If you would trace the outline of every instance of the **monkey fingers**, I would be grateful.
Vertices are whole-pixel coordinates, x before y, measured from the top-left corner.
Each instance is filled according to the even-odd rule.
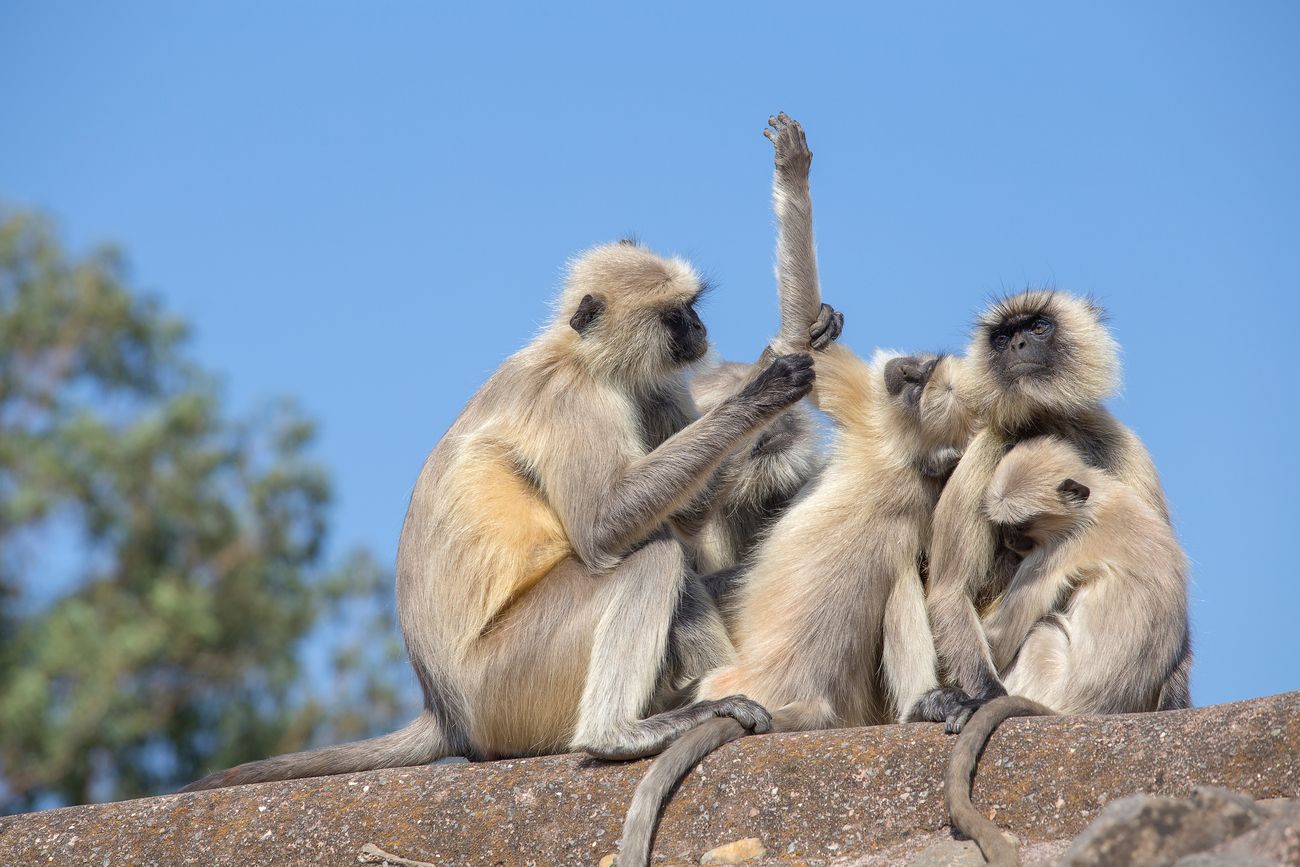
[[[797,402],[811,390],[815,376],[811,354],[801,353],[779,356],[741,391],[739,396],[742,401],[752,404],[763,413],[781,410]]]
[[[808,146],[804,132],[800,124],[785,113],[781,112],[768,118],[769,128],[764,130],[764,134],[774,145],[776,166],[778,171],[790,178],[806,179],[813,155]]]
[[[703,706],[710,709],[714,717],[729,717],[733,719],[748,731],[757,734],[768,733],[772,727],[772,718],[770,712],[760,704],[742,695],[732,695],[717,700],[700,702],[697,706]]]
[[[821,303],[817,318],[809,328],[810,346],[814,351],[821,351],[827,348],[839,338],[843,329],[844,315],[825,303]]]
[[[959,733],[966,723],[978,708],[995,696],[972,698],[960,689],[953,687],[941,687],[924,694],[917,702],[907,716],[907,721],[944,722],[945,732],[949,734]]]

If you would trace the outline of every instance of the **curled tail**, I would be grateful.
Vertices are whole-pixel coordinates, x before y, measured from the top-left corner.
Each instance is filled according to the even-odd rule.
[[[974,771],[978,760],[994,730],[1006,719],[1018,716],[1054,716],[1056,712],[1036,702],[1019,696],[1004,696],[992,700],[979,708],[963,728],[952,751],[945,781],[945,793],[952,825],[976,842],[988,863],[997,867],[1019,867],[1020,862],[1017,849],[1001,832],[997,826],[974,807],[970,795]]]
[[[383,736],[315,750],[287,754],[239,765],[228,770],[210,774],[182,788],[180,792],[190,792],[243,784],[301,778],[423,764],[451,754],[447,740],[435,716],[427,710],[404,728]]]
[[[661,808],[678,782],[708,754],[721,746],[746,734],[747,730],[732,718],[721,717],[702,722],[675,740],[655,761],[636,789],[624,824],[618,863],[619,867],[647,867]]]

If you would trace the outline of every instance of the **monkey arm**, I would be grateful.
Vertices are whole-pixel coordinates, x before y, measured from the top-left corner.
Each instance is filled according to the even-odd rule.
[[[936,508],[930,557],[931,581],[927,602],[937,650],[949,680],[975,699],[993,697],[1006,693],[996,672],[989,646],[973,602],[974,596],[985,588],[995,554],[995,537],[982,512],[982,499],[1002,454],[1001,442],[986,430],[976,436],[947,484]]]
[[[639,541],[670,517],[688,499],[707,485],[718,466],[745,436],[754,431],[771,416],[755,412],[733,397],[711,411],[632,465],[608,494],[591,530],[590,545],[599,554],[616,556]]]
[[[997,669],[1001,670],[1009,664],[1033,627],[1048,614],[1057,609],[1073,583],[1070,575],[1065,569],[1053,568],[1052,560],[1033,554],[1021,565],[994,612],[986,617],[983,624]]]
[[[913,557],[907,565],[900,564],[898,575],[886,603],[882,644],[882,667],[885,677],[885,684],[900,722],[905,722],[909,711],[926,692],[937,688],[937,658],[927,613],[925,595],[916,561]]]
[[[804,132],[798,122],[782,113],[768,120],[771,128],[764,131],[775,147],[775,167],[773,183],[773,201],[777,224],[777,276],[781,323],[774,345],[778,352],[806,351],[809,327],[817,320],[820,306],[820,293],[814,237],[809,175],[812,157]]]
[[[551,465],[552,476],[570,483],[547,486],[576,553],[591,569],[607,570],[636,545],[644,541],[707,484],[722,461],[749,435],[804,396],[812,386],[813,372],[810,356],[782,356],[742,390],[660,444],[656,449],[622,467],[593,465],[598,455],[577,449],[593,437],[594,418],[583,424],[583,413],[573,413],[574,426],[555,438],[569,450]]]
[[[871,367],[845,345],[835,344],[814,355],[817,376],[811,396],[815,405],[841,427],[861,427],[869,424],[874,397]]]

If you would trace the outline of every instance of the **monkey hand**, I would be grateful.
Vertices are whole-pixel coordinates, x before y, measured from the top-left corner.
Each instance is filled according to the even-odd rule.
[[[815,377],[812,356],[804,353],[779,356],[740,392],[739,399],[746,405],[755,409],[764,416],[772,415],[792,405],[809,393]]]
[[[997,696],[993,695],[973,699],[963,691],[954,687],[942,687],[928,692],[919,699],[907,716],[907,721],[943,722],[947,734],[957,734],[980,706]]]
[[[810,327],[809,332],[811,349],[815,351],[823,351],[838,339],[842,332],[844,321],[844,315],[827,304],[821,303],[817,318]]]
[[[808,146],[804,132],[800,124],[783,112],[775,116],[770,116],[768,120],[769,128],[764,130],[764,136],[773,143],[775,151],[775,163],[777,172],[784,177],[793,180],[806,180],[809,175],[812,153]]]
[[[742,695],[733,695],[716,700],[701,702],[717,717],[730,717],[747,730],[756,734],[768,733],[773,725],[770,713],[760,704]]]

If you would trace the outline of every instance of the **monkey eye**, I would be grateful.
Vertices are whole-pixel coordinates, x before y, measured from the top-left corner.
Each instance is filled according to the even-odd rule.
[[[1054,327],[1050,320],[1044,317],[1039,317],[1032,323],[1031,332],[1035,335],[1040,336],[1044,336],[1050,333]]]
[[[1004,333],[1000,333],[993,336],[991,342],[994,349],[1000,352],[1006,348],[1009,342],[1009,336]]]

